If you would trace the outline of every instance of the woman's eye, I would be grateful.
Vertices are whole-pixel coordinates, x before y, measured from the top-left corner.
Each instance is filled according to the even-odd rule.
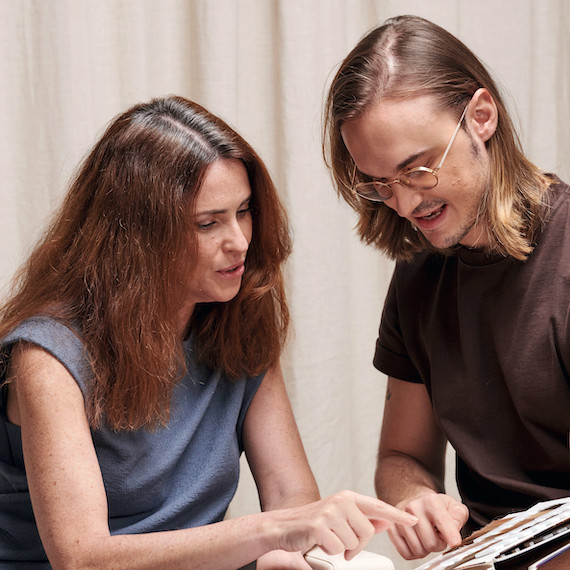
[[[245,208],[238,210],[238,215],[243,216],[251,212],[249,205],[247,208]]]
[[[198,229],[205,230],[210,228],[214,226],[215,224],[214,220],[210,222],[204,223],[199,223],[198,225]]]

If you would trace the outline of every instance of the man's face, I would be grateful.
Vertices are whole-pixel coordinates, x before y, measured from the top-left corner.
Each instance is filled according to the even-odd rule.
[[[438,174],[439,182],[434,188],[427,190],[415,189],[396,183],[391,185],[393,195],[378,207],[390,207],[400,216],[409,220],[436,248],[447,248],[459,243],[469,247],[480,247],[489,244],[483,221],[477,221],[477,214],[487,186],[489,163],[484,141],[469,125],[477,101],[472,101],[466,115],[467,130],[460,129]],[[420,166],[435,168],[440,162],[457,123],[457,118],[448,111],[442,111],[433,96],[419,96],[406,99],[389,99],[381,100],[360,116],[345,123],[341,131],[344,142],[360,173],[383,181],[394,179],[412,168]]]

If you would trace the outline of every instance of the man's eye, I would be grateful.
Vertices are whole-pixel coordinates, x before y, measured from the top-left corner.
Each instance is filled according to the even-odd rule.
[[[412,180],[421,179],[426,173],[425,171],[421,170],[415,170],[404,173],[405,177]]]

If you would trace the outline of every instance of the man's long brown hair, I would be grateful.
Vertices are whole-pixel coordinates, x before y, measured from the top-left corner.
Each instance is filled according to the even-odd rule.
[[[153,428],[168,421],[172,390],[186,367],[176,315],[185,297],[186,285],[195,263],[197,249],[193,219],[196,198],[209,165],[220,159],[240,159],[247,170],[252,192],[253,235],[240,291],[231,302],[198,305],[190,324],[197,361],[235,380],[260,373],[278,361],[286,335],[289,319],[281,267],[291,250],[288,222],[274,186],[260,157],[232,128],[200,106],[180,97],[165,97],[137,105],[115,118],[78,169],[65,200],[48,230],[14,280],[14,290],[0,312],[0,338],[24,320],[38,314],[51,316],[77,329],[88,351],[94,373],[87,401],[87,412],[91,427],[99,427],[103,420],[115,430]]]
[[[363,241],[376,246],[393,259],[409,259],[415,252],[434,249],[421,232],[416,232],[409,222],[384,205],[361,200],[351,190],[355,166],[341,136],[342,124],[361,115],[382,98],[399,98],[433,94],[443,110],[448,110],[458,120],[465,106],[478,88],[486,88],[494,99],[498,112],[498,125],[496,131],[486,144],[490,160],[490,172],[487,190],[479,214],[489,230],[490,251],[524,260],[531,252],[546,209],[546,190],[553,180],[542,172],[524,156],[519,140],[500,93],[492,77],[479,60],[461,41],[439,26],[417,16],[398,16],[367,33],[342,62],[330,86],[325,108],[323,143],[324,155],[339,193],[359,215],[357,230]]]

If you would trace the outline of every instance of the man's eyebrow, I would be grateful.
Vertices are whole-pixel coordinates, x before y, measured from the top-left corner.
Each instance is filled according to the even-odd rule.
[[[416,153],[410,156],[398,164],[396,169],[398,173],[406,168],[421,157],[430,153],[434,151],[436,147],[430,147]]]
[[[433,147],[427,148],[417,152],[411,155],[399,163],[396,167],[396,172],[400,172],[405,169],[411,164],[423,156],[428,154],[434,151],[437,147]],[[370,175],[358,170],[362,175],[379,180],[386,179],[388,178],[381,178]]]
[[[201,216],[216,215],[225,214],[229,211],[226,209],[215,209],[211,210],[207,210],[198,212],[196,212],[196,216]],[[241,203],[238,207],[238,209],[242,207],[248,203],[251,199],[251,193],[246,199],[241,202]]]

